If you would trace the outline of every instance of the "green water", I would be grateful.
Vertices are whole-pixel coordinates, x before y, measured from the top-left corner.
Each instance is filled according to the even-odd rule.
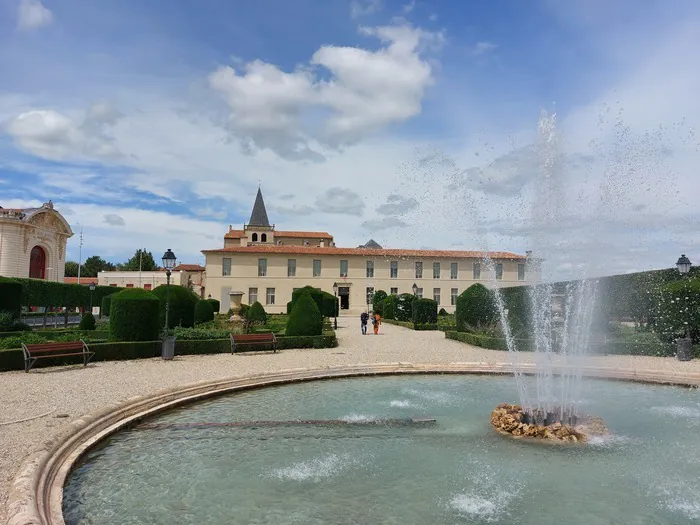
[[[675,524],[700,522],[700,394],[698,390],[614,382],[593,381],[586,384],[584,410],[603,417],[616,437],[584,448],[528,444],[503,438],[490,429],[489,414],[498,402],[517,400],[512,378],[475,376],[415,376],[323,381],[256,390],[199,403],[152,419],[148,423],[217,422],[260,420],[403,418],[428,415],[438,419],[435,425],[392,427],[372,425],[238,428],[134,429],[122,432],[91,453],[69,478],[64,496],[66,524],[350,524],[470,524],[493,523],[544,524]]]

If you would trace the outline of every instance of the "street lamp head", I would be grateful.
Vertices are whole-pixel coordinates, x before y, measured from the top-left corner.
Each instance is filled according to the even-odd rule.
[[[338,291],[338,286],[337,282],[334,282],[333,287],[334,294],[335,293],[339,292]]]
[[[162,258],[163,267],[169,271],[173,269],[176,264],[176,257],[174,253],[169,248],[165,253]]]
[[[91,282],[89,285],[89,289],[92,293],[95,290],[96,286],[94,282]]]
[[[414,283],[412,287],[413,294],[416,295],[417,295],[418,287],[416,283]]]
[[[687,274],[690,269],[692,264],[691,261],[687,258],[685,254],[682,254],[678,260],[676,264],[678,271],[682,274]]]

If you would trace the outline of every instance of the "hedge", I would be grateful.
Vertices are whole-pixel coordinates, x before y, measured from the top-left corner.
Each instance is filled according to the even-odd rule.
[[[250,325],[263,325],[267,322],[268,316],[264,308],[260,302],[256,301],[249,308],[246,315],[246,319]]]
[[[216,299],[210,298],[206,300],[211,303],[213,310],[214,313],[216,314],[220,313],[220,301]]]
[[[455,319],[458,331],[466,332],[473,328],[488,326],[494,323],[497,315],[493,292],[481,284],[477,283],[472,285],[459,295],[457,299]]]
[[[48,330],[33,330],[21,332],[14,331],[10,332],[0,332],[0,339],[11,337],[22,337],[28,334],[30,334],[50,340],[56,337],[62,337],[67,334],[88,335],[92,338],[103,339],[109,339],[109,332],[105,330],[96,330],[88,332],[82,332],[73,328],[68,329]]]
[[[384,300],[383,309],[383,313],[382,317],[386,320],[392,320],[396,318],[396,309],[398,302],[398,297],[395,295],[390,295]]]
[[[200,300],[195,304],[194,315],[194,323],[195,325],[214,320],[214,311],[213,306],[211,302],[207,300]]]
[[[16,280],[4,277],[0,277],[0,312],[9,312],[13,319],[18,319],[21,311],[23,289],[21,283]]]
[[[437,324],[438,320],[438,304],[434,299],[422,298],[412,302],[412,319],[413,323],[418,325],[429,324]]]
[[[668,343],[680,337],[684,337],[686,333],[686,327],[690,327],[690,334],[694,342],[700,341],[700,279],[685,279],[667,284],[658,290],[655,311],[655,331],[661,335]]]
[[[91,361],[125,360],[160,357],[162,348],[162,341],[144,341],[140,342],[110,342],[89,344],[89,348],[96,353]],[[175,355],[190,355],[227,353],[231,352],[230,339],[175,341]],[[338,343],[334,332],[325,332],[321,335],[306,337],[277,337],[277,349],[304,348],[335,348]],[[23,354],[20,348],[6,350],[0,350],[0,371],[23,370],[24,366]],[[59,358],[43,359],[37,362],[33,367],[56,366],[67,364],[79,364],[79,359],[70,357],[68,358]],[[241,344],[241,352],[255,350],[266,350],[259,345],[247,348]]]
[[[91,294],[89,287],[83,284],[67,284],[40,279],[16,278],[15,280],[22,284],[22,305],[29,307],[53,307],[57,306],[68,307],[89,307]],[[101,304],[102,298],[124,289],[107,286],[96,286],[92,294],[93,304]],[[92,281],[92,278],[85,278],[85,282]]]
[[[165,326],[165,317],[166,307],[169,303],[168,316],[168,322],[169,328],[173,328],[177,326],[190,327],[194,327],[194,312],[196,303],[199,299],[197,295],[186,287],[166,284],[156,287],[152,292],[160,301],[160,325]]]
[[[111,299],[110,338],[115,341],[152,341],[158,338],[160,327],[159,319],[160,301],[152,292],[137,288],[130,288],[113,295]]]
[[[505,338],[496,338],[469,332],[455,331],[447,331],[444,338],[455,340],[475,346],[489,349],[500,350],[508,350],[507,344]],[[519,351],[525,352],[534,350],[532,340],[521,339],[515,341]]]
[[[437,323],[420,324],[416,324],[412,322],[408,321],[387,320],[383,317],[382,322],[388,324],[402,327],[418,331],[439,331],[440,329]]]
[[[94,316],[91,312],[85,312],[83,315],[79,324],[79,330],[84,331],[94,331],[96,327],[96,322]]]
[[[395,310],[394,314],[394,318],[399,321],[412,321],[412,302],[417,298],[412,294],[406,293],[398,296]]]
[[[388,295],[384,290],[377,290],[372,296],[371,301],[372,299],[372,306],[373,312],[378,313],[383,316],[384,314],[384,302]]]
[[[109,316],[110,314],[111,300],[111,296],[114,294],[110,294],[103,297],[101,301],[101,306],[100,315]]]
[[[319,308],[310,293],[304,292],[296,300],[288,319],[285,333],[290,336],[312,336],[321,335],[323,330],[323,317]]]
[[[309,293],[319,309],[323,317],[327,317],[330,318],[338,315],[338,303],[337,299],[334,295],[308,285],[304,287],[296,290],[292,294],[292,300],[287,305],[287,314],[291,314],[291,313],[296,302],[304,293]]]

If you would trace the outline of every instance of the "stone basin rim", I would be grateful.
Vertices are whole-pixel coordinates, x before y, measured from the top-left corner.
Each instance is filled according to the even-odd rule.
[[[11,485],[7,501],[8,525],[65,525],[62,511],[63,487],[70,472],[81,457],[102,440],[135,422],[182,405],[236,391],[306,381],[381,375],[426,374],[468,374],[507,375],[513,373],[513,365],[509,363],[472,362],[440,364],[402,362],[327,366],[316,368],[299,368],[213,380],[201,381],[163,390],[156,393],[133,397],[99,411],[78,418],[43,443],[25,458]],[[591,366],[581,368],[585,377],[692,387],[700,387],[700,373],[613,368]],[[519,369],[527,375],[535,371],[533,364],[520,364]]]

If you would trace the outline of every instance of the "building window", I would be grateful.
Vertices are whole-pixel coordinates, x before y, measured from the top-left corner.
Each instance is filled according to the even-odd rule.
[[[340,278],[344,278],[348,276],[348,260],[340,260]]]
[[[265,243],[266,241],[267,243],[267,236],[264,232],[262,235],[261,233],[261,242]]]
[[[366,302],[367,304],[371,304],[372,302],[372,298],[374,294],[374,288],[372,287],[367,287],[366,290]]]
[[[441,274],[441,270],[440,263],[438,262],[434,262],[433,265],[433,279],[440,279]]]
[[[127,283],[126,286],[126,288],[133,288],[134,286],[134,284],[132,283]]]
[[[473,280],[478,280],[480,279],[481,269],[481,263],[477,262],[473,263]]]
[[[296,275],[296,259],[288,259],[288,277],[295,277]]]
[[[321,275],[321,260],[313,260],[313,277],[320,277]]]
[[[451,288],[451,305],[454,306],[457,304],[457,299],[459,294],[458,292],[458,288]]]
[[[391,261],[390,264],[390,278],[398,278],[398,261]]]
[[[496,280],[502,280],[503,276],[503,264],[498,262],[495,266],[495,274]]]
[[[441,293],[441,289],[439,288],[434,288],[433,293],[433,300],[438,304],[436,305],[440,305]]]
[[[369,278],[373,278],[374,276],[374,261],[366,261],[366,277]]]
[[[454,262],[450,264],[450,278],[455,281],[458,277],[458,263]]]
[[[258,276],[261,277],[265,277],[267,274],[267,259],[262,258],[258,260]]]
[[[267,288],[266,291],[266,305],[274,305],[275,303],[275,288]]]
[[[417,287],[416,296],[418,299],[422,299],[423,297],[423,288],[418,288]]]
[[[518,264],[518,280],[520,281],[524,281],[525,279],[525,264]]]
[[[393,287],[391,288],[390,289],[390,294],[395,296],[398,295],[398,289],[397,287]]]
[[[258,235],[257,233],[253,233],[252,236],[252,240],[253,242],[257,242],[258,240]]]
[[[423,263],[421,262],[415,262],[415,276],[417,279],[421,279],[423,275]]]
[[[249,303],[247,304],[251,305],[258,301],[258,288],[256,287],[253,287],[249,288]]]
[[[222,261],[222,276],[230,276],[231,274],[231,265],[232,259],[230,258],[223,258]]]
[[[117,284],[115,283],[110,284],[109,286],[113,287],[117,287]]]
[[[144,284],[144,289],[146,290],[150,290],[152,289],[152,285],[151,283],[148,283]]]

